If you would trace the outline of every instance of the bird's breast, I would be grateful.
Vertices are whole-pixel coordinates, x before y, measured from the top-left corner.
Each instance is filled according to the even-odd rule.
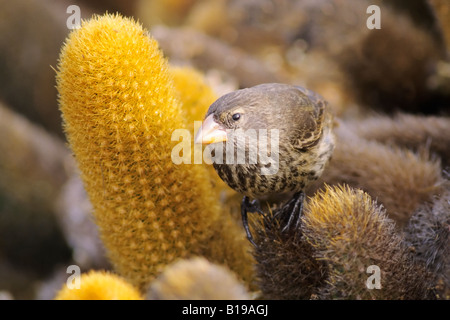
[[[238,192],[253,198],[259,198],[274,194],[281,194],[303,190],[311,181],[317,179],[318,169],[316,172],[311,164],[311,157],[297,151],[282,149],[277,160],[276,164],[272,163],[270,165],[258,162],[254,164],[247,163],[243,164],[221,164],[213,163],[214,167],[221,179],[231,187]],[[268,170],[270,167],[272,171]]]

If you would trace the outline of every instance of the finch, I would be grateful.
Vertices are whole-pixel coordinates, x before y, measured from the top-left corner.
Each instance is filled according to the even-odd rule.
[[[282,223],[282,231],[299,227],[303,204],[305,188],[312,182],[319,178],[333,151],[335,138],[332,131],[333,119],[326,101],[319,95],[302,87],[276,83],[269,83],[231,92],[221,97],[210,106],[201,127],[195,136],[195,142],[209,145],[213,165],[220,178],[232,188],[244,196],[241,207],[242,220],[249,240],[254,244],[248,225],[247,212],[256,212],[263,213],[259,205],[260,200],[282,198],[293,194],[292,198],[274,216],[279,216]]]

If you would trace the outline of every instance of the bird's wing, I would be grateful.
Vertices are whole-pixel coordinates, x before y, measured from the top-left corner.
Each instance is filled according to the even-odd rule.
[[[309,105],[305,107],[302,107],[302,113],[298,123],[292,134],[291,143],[295,149],[304,150],[308,149],[316,145],[319,141],[322,135],[324,120],[325,109],[327,106],[327,102],[319,95],[305,88],[296,86],[297,89],[308,97],[310,101]]]

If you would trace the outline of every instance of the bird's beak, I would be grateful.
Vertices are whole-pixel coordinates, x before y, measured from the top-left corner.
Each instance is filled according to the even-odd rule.
[[[213,115],[211,114],[203,121],[202,125],[198,131],[195,137],[194,142],[196,144],[209,144],[226,141],[227,139],[227,135],[226,130],[222,127],[213,119]]]

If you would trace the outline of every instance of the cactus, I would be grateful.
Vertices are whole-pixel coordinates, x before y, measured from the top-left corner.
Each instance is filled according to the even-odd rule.
[[[305,206],[304,224],[303,228],[304,234],[315,250],[315,258],[327,263],[327,285],[321,288],[317,293],[319,298],[334,299],[431,299],[435,297],[433,291],[434,285],[432,277],[423,265],[416,263],[404,244],[402,239],[396,232],[394,222],[388,218],[383,208],[373,201],[370,196],[362,191],[343,186],[327,187],[322,191],[318,192]],[[374,271],[369,266],[379,267],[381,288],[367,286],[367,282]]]
[[[82,274],[79,280],[80,288],[71,288],[65,284],[64,284],[62,289],[56,295],[55,300],[143,300],[143,299],[138,290],[127,282],[122,278],[114,274],[103,271],[91,271],[88,273]]]
[[[94,216],[110,259],[117,272],[143,291],[151,280],[169,263],[177,259],[201,254],[214,262],[225,264],[249,284],[253,276],[251,256],[241,230],[228,215],[223,214],[210,184],[205,167],[198,165],[177,165],[172,162],[171,151],[175,144],[171,139],[173,130],[187,127],[166,61],[158,48],[158,44],[141,26],[130,19],[115,15],[97,16],[82,24],[82,28],[70,34],[61,52],[57,75],[60,108],[62,112],[66,134],[79,166],[84,184],[94,208]]]
[[[415,259],[424,263],[430,271],[434,273],[437,285],[436,290],[439,298],[444,299],[450,299],[450,201],[450,188],[447,180],[447,188],[441,194],[437,195],[432,203],[425,203],[417,210],[411,218],[403,231],[406,243],[409,249],[414,253]]]
[[[178,99],[182,104],[182,109],[188,124],[188,129],[194,128],[194,121],[202,121],[209,107],[218,97],[207,83],[203,75],[195,69],[188,67],[172,67],[171,70]],[[240,204],[242,197],[219,178],[212,165],[206,165],[213,190],[217,193],[217,197],[223,200],[222,203],[223,210],[227,213],[232,213],[235,217],[240,211]],[[191,131],[192,138],[196,132]]]
[[[325,183],[330,185],[347,184],[355,188],[362,189],[384,206],[390,218],[394,219],[399,227],[403,227],[411,216],[421,203],[431,200],[433,196],[442,190],[443,179],[441,174],[442,170],[439,159],[433,159],[427,153],[418,154],[400,147],[387,145],[378,142],[364,139],[350,129],[343,121],[340,126],[335,129],[337,140],[336,147],[331,160],[317,184],[307,192],[311,195]]]
[[[346,124],[360,137],[369,140],[373,140],[385,144],[389,144],[407,148],[414,151],[421,151],[429,149],[431,154],[440,157],[443,169],[450,164],[450,151],[448,146],[450,145],[450,118],[446,117],[428,116],[414,115],[403,113],[399,113],[393,117],[383,116],[378,116],[356,121],[346,121]]]
[[[171,72],[173,79],[175,89],[177,93],[178,100],[182,103],[182,109],[185,114],[184,116],[189,126],[195,121],[202,121],[210,105],[218,98],[213,89],[209,86],[201,73],[195,69],[188,67],[172,67]]]
[[[246,290],[238,280],[236,276],[227,269],[209,262],[206,259],[197,257],[191,259],[178,261],[168,266],[160,276],[151,284],[147,298],[152,300],[244,300],[249,300],[249,295]]]
[[[440,58],[442,49],[440,44],[435,41],[430,32],[421,28],[415,24],[406,16],[402,14],[396,14],[386,6],[382,6],[383,17],[382,28],[374,32],[366,28],[360,28],[361,32],[349,37],[351,41],[346,42],[346,45],[337,56],[336,60],[347,77],[351,90],[355,93],[358,103],[389,114],[399,110],[416,113],[436,113],[445,109],[432,99],[436,99],[427,82],[433,75],[433,69]]]
[[[251,224],[257,245],[254,251],[254,257],[257,262],[256,267],[256,271],[258,278],[258,283],[264,299],[280,299],[287,300],[310,299],[316,292],[318,287],[324,286],[326,270],[326,265],[314,257],[315,252],[313,247],[304,237],[302,227],[294,232],[282,232],[278,219],[274,218],[275,212],[271,212],[263,218],[252,219]]]

